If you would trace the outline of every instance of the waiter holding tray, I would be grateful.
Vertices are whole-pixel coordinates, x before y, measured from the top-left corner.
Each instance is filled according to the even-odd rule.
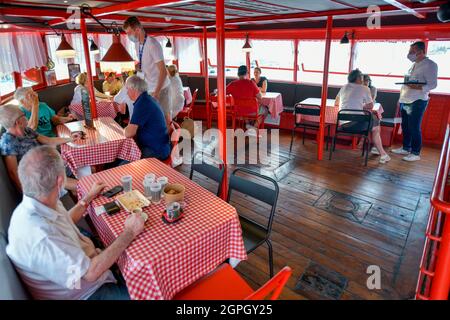
[[[420,154],[422,143],[421,122],[429,100],[429,92],[437,87],[438,67],[436,63],[429,59],[426,55],[426,47],[424,42],[419,41],[412,44],[407,57],[413,64],[407,75],[401,89],[399,101],[400,105],[402,118],[403,146],[397,149],[391,151],[396,154],[405,155],[403,160],[411,162],[420,160]]]

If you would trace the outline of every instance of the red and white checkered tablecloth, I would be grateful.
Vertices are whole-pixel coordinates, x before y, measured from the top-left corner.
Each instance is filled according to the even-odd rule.
[[[120,185],[121,175],[133,175],[133,188],[143,192],[143,177],[149,173],[168,177],[170,183],[180,183],[186,187],[184,217],[172,225],[162,222],[162,213],[165,208],[164,200],[159,204],[152,204],[143,210],[149,217],[142,232],[131,244],[119,258],[118,264],[126,282],[131,299],[170,299],[177,293],[214,269],[228,258],[243,260],[247,259],[239,219],[235,208],[181,174],[156,159],[144,159],[129,164],[101,172],[82,178],[78,184],[78,197],[83,197],[95,181],[105,181],[109,187]],[[124,210],[111,216],[104,213],[97,217],[94,211],[96,207],[112,200],[99,195],[92,203],[88,210],[101,239],[106,245],[110,245],[122,232],[125,220],[128,215]]]
[[[98,101],[96,102],[97,110],[97,116],[100,117],[110,117],[114,119],[117,115],[118,111],[117,110],[116,103],[109,101]],[[69,107],[70,112],[76,115],[77,119],[80,120],[84,119],[84,114],[81,102],[80,104],[71,104]]]
[[[325,124],[336,124],[339,110],[339,106],[335,106],[335,99],[327,99],[325,111]],[[302,106],[306,107],[309,106],[319,106],[320,108],[321,102],[321,98],[309,98],[301,102]],[[316,122],[320,122],[320,116],[301,115],[297,115],[297,122],[304,121]],[[384,111],[382,105],[376,102],[375,106],[377,109],[378,117],[381,119]]]
[[[273,92],[267,92],[262,94],[262,105],[267,106],[269,110],[269,112],[273,119],[277,119],[279,116],[283,111],[284,110],[282,97],[281,93]]]
[[[111,118],[99,118],[94,120],[95,129],[89,129],[83,126],[84,121],[72,122],[57,126],[57,132],[59,137],[69,137],[71,132],[78,131],[82,131],[86,132],[86,139],[78,142],[61,145],[61,153],[62,157],[73,173],[77,176],[77,170],[83,167],[108,163],[112,162],[118,158],[132,162],[141,159],[141,152],[134,139],[125,137],[122,128]]]

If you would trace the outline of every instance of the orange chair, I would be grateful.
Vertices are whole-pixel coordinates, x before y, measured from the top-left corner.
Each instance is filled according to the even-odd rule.
[[[177,118],[181,118],[181,119],[185,117],[191,118],[191,114],[193,111],[194,106],[196,101],[199,89],[197,87],[194,92],[192,96],[192,102],[181,111],[180,112],[177,116]]]
[[[227,120],[230,118],[232,122],[232,128],[235,129],[236,127],[236,119],[235,102],[233,96],[227,94],[226,99],[226,112]],[[210,128],[214,117],[218,118],[217,103],[217,96],[211,93],[210,98],[210,109],[208,123],[208,128]]]
[[[162,161],[169,166],[172,166],[173,157],[173,153],[177,150],[177,146],[181,135],[181,129],[180,125],[176,122],[172,121],[169,127],[168,133],[170,139],[172,143],[172,148],[169,156],[166,160]]]
[[[290,267],[286,266],[277,274],[266,283],[262,287],[255,291],[247,283],[229,264],[223,264],[215,270],[197,281],[177,294],[173,299],[176,300],[262,300],[266,298],[271,294],[268,300],[277,300],[283,288],[291,275],[292,271]]]

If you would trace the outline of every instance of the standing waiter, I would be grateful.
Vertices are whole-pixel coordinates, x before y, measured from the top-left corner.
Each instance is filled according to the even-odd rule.
[[[420,153],[422,145],[422,141],[421,124],[423,116],[429,101],[429,92],[437,87],[438,67],[436,63],[429,59],[426,55],[426,47],[424,42],[420,41],[412,44],[407,57],[410,61],[414,63],[408,73],[405,83],[401,88],[399,101],[400,105],[402,118],[403,146],[400,148],[391,150],[394,153],[404,155],[403,160],[411,162],[420,160]],[[421,84],[413,83],[417,82]]]
[[[163,50],[159,42],[154,38],[147,35],[137,17],[131,16],[124,23],[123,28],[130,40],[135,43],[139,61],[138,70],[138,76],[146,80],[148,87],[148,93],[158,100],[165,114],[169,107],[169,86],[170,82],[168,78],[164,59]]]

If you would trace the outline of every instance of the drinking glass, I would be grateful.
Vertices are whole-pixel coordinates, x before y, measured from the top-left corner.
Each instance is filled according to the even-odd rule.
[[[151,198],[151,192],[150,188],[152,183],[154,183],[154,181],[150,181],[149,179],[144,179],[143,183],[144,189],[144,194],[146,198]]]
[[[156,204],[159,204],[161,201],[161,187],[160,183],[156,182],[152,183],[151,182],[150,189],[151,197],[151,201]]]
[[[168,178],[164,176],[163,177],[159,177],[157,180],[158,184],[159,182],[161,186],[161,195],[163,198],[164,189],[165,187],[168,183]]]
[[[126,175],[121,177],[121,181],[124,192],[131,192],[132,190],[132,176],[130,175]]]
[[[156,176],[154,173],[147,173],[149,174],[145,175],[144,179],[149,181],[151,183],[155,182]]]

